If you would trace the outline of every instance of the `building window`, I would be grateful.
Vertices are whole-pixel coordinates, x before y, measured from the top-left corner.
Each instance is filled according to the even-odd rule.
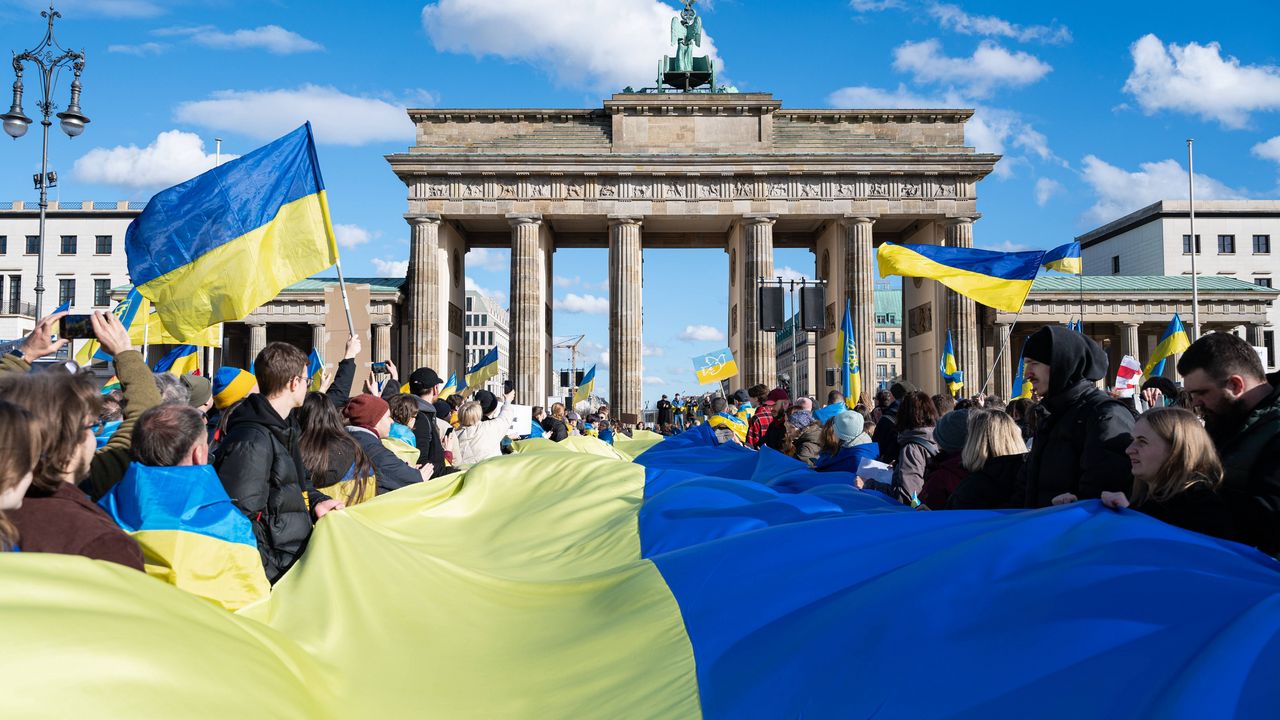
[[[885,343],[887,335],[885,332],[877,332],[875,338],[876,336],[876,342],[881,343]]]
[[[1253,235],[1253,254],[1270,254],[1270,235]]]
[[[876,358],[883,358],[887,357],[886,350],[883,348],[876,348]]]
[[[60,253],[64,255],[73,255],[77,253],[77,236],[69,236],[65,235],[61,237],[61,242]]]
[[[94,307],[104,307],[110,304],[110,279],[94,279]]]
[[[95,237],[95,254],[102,255],[110,255],[112,252],[113,237],[109,235],[99,235]]]
[[[468,296],[465,303],[465,308],[468,312],[472,310],[472,306],[473,298]]]
[[[39,236],[26,236],[26,255],[35,255],[39,253]]]
[[[20,310],[21,294],[21,275],[11,275],[9,285],[9,312],[13,314],[18,314]]]
[[[1112,256],[1111,260],[1112,274],[1120,274],[1120,256]]]
[[[1266,288],[1273,288],[1272,279],[1268,277],[1258,277],[1254,279],[1255,285]]]
[[[1188,233],[1183,236],[1183,255],[1189,255],[1192,253],[1191,248],[1191,237]],[[1195,250],[1196,254],[1200,254],[1202,252],[1201,243],[1201,236],[1197,234],[1195,242]]]
[[[1218,235],[1218,254],[1235,254],[1235,235]]]
[[[7,236],[3,235],[0,235],[0,254],[7,254]]]
[[[66,304],[75,305],[75,279],[59,279],[59,305]]]

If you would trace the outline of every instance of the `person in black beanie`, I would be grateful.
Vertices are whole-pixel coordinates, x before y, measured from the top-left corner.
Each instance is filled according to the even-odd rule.
[[[1102,348],[1085,335],[1062,326],[1048,326],[1038,331],[1027,340],[1024,351],[1025,375],[1049,414],[1038,426],[1025,469],[1027,508],[1038,508],[1085,499],[1098,499],[1103,491],[1131,493],[1132,482],[1131,467],[1125,452],[1130,442],[1136,416],[1129,407],[1098,389],[1094,383],[1106,375],[1108,363]]]
[[[899,451],[898,434],[896,423],[897,414],[903,398],[909,393],[917,390],[916,386],[905,380],[900,380],[893,383],[890,392],[894,401],[884,409],[873,433],[872,441],[876,443],[880,450],[880,461],[888,463],[892,463],[897,459]]]

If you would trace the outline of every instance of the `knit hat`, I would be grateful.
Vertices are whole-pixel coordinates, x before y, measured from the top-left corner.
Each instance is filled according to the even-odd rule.
[[[766,404],[771,404],[781,400],[789,400],[789,393],[784,389],[780,388],[776,388],[769,392],[766,398]]]
[[[222,410],[235,404],[257,389],[256,378],[250,373],[241,369],[223,366],[215,374],[212,381],[211,390],[216,408]]]
[[[1047,328],[1032,334],[1026,341],[1022,353],[1024,358],[1032,360],[1048,365],[1052,363],[1053,337]]]
[[[189,390],[190,396],[190,406],[198,408],[206,404],[212,398],[212,384],[209,378],[202,376],[186,374],[180,377],[180,382]]]
[[[388,403],[381,398],[370,394],[362,394],[351,398],[343,409],[343,414],[353,426],[376,432],[376,427],[380,420],[390,412]]]
[[[890,391],[895,400],[902,400],[908,394],[919,390],[913,384],[906,380],[899,380],[891,386]]]
[[[849,447],[856,438],[864,433],[865,417],[860,413],[851,411],[838,413],[832,420],[832,426],[842,446]]]
[[[934,439],[940,449],[954,453],[962,451],[966,443],[967,437],[967,425],[969,410],[963,409],[949,412],[945,414],[937,421],[934,431]]]
[[[749,403],[751,399],[747,391],[743,389],[738,389],[733,395],[731,399],[737,404],[741,405],[745,403]]]
[[[484,417],[488,417],[497,407],[498,403],[497,397],[490,391],[481,389],[477,391],[474,396],[474,400],[479,403]]]
[[[791,415],[788,421],[792,426],[799,429],[803,429],[809,426],[813,421],[812,413],[805,411],[797,411]]]
[[[419,396],[431,392],[433,388],[443,383],[443,381],[433,369],[424,367],[416,370],[410,375],[408,383],[409,387],[409,394]]]

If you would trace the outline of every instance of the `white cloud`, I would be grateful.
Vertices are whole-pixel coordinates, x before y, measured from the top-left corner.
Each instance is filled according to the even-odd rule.
[[[1280,135],[1265,141],[1254,145],[1251,150],[1252,154],[1260,158],[1280,162]]]
[[[341,247],[352,248],[365,244],[381,236],[381,231],[370,231],[355,224],[335,224],[334,229],[336,240]]]
[[[117,44],[109,45],[107,49],[109,53],[125,54],[143,57],[150,55],[158,55],[168,51],[171,46],[165,43],[149,42],[133,45],[125,45]]]
[[[609,304],[608,299],[588,294],[580,295],[573,293],[569,293],[562,299],[556,298],[553,305],[554,309],[572,313],[580,313],[602,315],[609,313]]]
[[[1164,109],[1195,114],[1207,120],[1215,120],[1229,128],[1241,128],[1247,125],[1252,112],[1280,109],[1280,67],[1272,65],[1244,65],[1234,56],[1223,57],[1218,42],[1202,45],[1193,42],[1183,46],[1170,43],[1167,48],[1155,34],[1148,34],[1136,41],[1130,48],[1134,66],[1123,89],[1134,97],[1145,113],[1150,115]]]
[[[465,260],[467,267],[474,267],[493,272],[499,272],[507,270],[509,266],[510,251],[485,248],[472,248],[466,253]]]
[[[775,270],[774,275],[781,278],[784,281],[796,281],[805,280],[812,281],[811,272],[807,272],[794,269],[789,266],[784,266]]]
[[[1023,42],[1038,41],[1053,44],[1069,42],[1072,38],[1069,30],[1064,26],[1055,24],[1050,26],[1039,25],[1021,26],[995,16],[986,16],[972,15],[964,11],[960,6],[947,3],[931,3],[928,7],[929,15],[946,29],[963,34],[1011,38]]]
[[[214,153],[205,153],[203,140],[197,134],[174,130],[159,133],[153,143],[142,148],[133,145],[92,149],[76,161],[73,167],[74,176],[81,181],[134,189],[162,188],[184,182],[214,167],[216,160]],[[235,159],[235,155],[224,155],[224,160]]]
[[[581,282],[581,278],[579,276],[569,277],[556,275],[553,279],[554,285],[558,287],[570,287],[575,286]]]
[[[699,324],[685,326],[685,330],[678,335],[679,339],[686,341],[698,341],[702,342],[717,341],[723,341],[725,337],[724,333],[719,329],[711,326]]]
[[[678,11],[661,0],[524,0],[517,2],[494,2],[490,0],[439,0],[423,7],[422,23],[436,51],[464,53],[478,57],[495,56],[505,60],[525,62],[550,75],[559,85],[616,91],[627,85],[642,87],[653,85],[659,58],[676,54],[669,42],[671,21]],[[697,55],[711,55],[719,80],[723,80],[724,64],[704,28],[701,48],[694,48]]]
[[[193,42],[208,47],[224,49],[262,49],[273,54],[282,55],[320,51],[324,49],[322,45],[277,25],[267,25],[251,29],[240,29],[230,32],[224,32],[215,28],[199,28],[189,36]]]
[[[644,344],[642,347],[642,357],[661,357],[665,355],[665,350],[662,346]]]
[[[643,384],[654,386],[664,386],[668,384],[664,378],[656,376],[643,376]]]
[[[1022,87],[1038,81],[1052,70],[1050,65],[1023,51],[1011,52],[991,41],[982,41],[971,57],[953,57],[942,54],[939,40],[932,39],[919,42],[907,42],[894,50],[894,68],[903,72],[910,72],[917,81],[960,85],[973,96],[982,97],[988,95],[998,86]]]
[[[610,354],[608,350],[605,350],[600,353],[600,364],[607,368],[609,365],[610,358]]]
[[[403,277],[407,276],[409,260],[391,260],[380,258],[371,258],[370,261],[374,267],[379,276],[392,277]]]
[[[319,142],[337,145],[356,146],[377,142],[410,141],[414,135],[414,128],[401,102],[344,93],[333,87],[307,84],[295,89],[255,91],[222,90],[214,92],[208,99],[180,103],[175,112],[176,120],[211,129],[239,132],[259,140],[276,139],[310,120]]]
[[[1100,223],[1109,222],[1160,200],[1173,200],[1186,198],[1188,189],[1188,175],[1178,162],[1172,159],[1140,164],[1138,171],[1131,172],[1109,164],[1092,154],[1083,159],[1083,178],[1096,194],[1096,202],[1086,213],[1086,219]],[[1197,199],[1230,199],[1247,197],[1246,191],[1232,188],[1209,176],[1197,173],[1195,189]]]
[[[965,101],[954,93],[949,93],[944,96],[929,96],[917,94],[909,90],[905,85],[900,84],[895,90],[888,90],[867,86],[852,86],[839,89],[830,94],[827,99],[829,104],[835,107],[889,109],[913,109],[949,107],[966,105]]]
[[[1034,190],[1037,206],[1044,207],[1053,196],[1062,192],[1064,188],[1062,184],[1055,180],[1042,177],[1036,181]]]
[[[473,291],[492,298],[501,305],[506,305],[507,299],[507,295],[503,291],[485,288],[476,283],[471,277],[467,276],[465,279],[464,287],[466,291]]]

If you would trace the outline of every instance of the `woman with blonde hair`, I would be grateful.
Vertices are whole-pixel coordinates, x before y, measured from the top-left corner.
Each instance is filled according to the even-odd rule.
[[[0,455],[0,552],[17,549],[19,537],[16,528],[4,515],[4,511],[21,508],[24,497],[33,480],[35,469],[41,455],[41,441],[40,430],[30,414],[24,409],[14,404],[0,400],[0,447],[5,450]]]
[[[974,408],[969,412],[966,442],[961,454],[961,464],[969,473],[950,496],[947,507],[951,509],[994,509],[1023,507],[1025,490],[1020,479],[1027,450],[1019,425],[1007,414],[1001,411],[982,410]]]
[[[1229,511],[1217,490],[1223,476],[1222,466],[1209,435],[1192,412],[1179,407],[1160,407],[1148,410],[1137,420],[1132,433],[1132,441],[1126,452],[1130,460],[1134,479],[1132,500],[1119,492],[1102,492],[1101,499],[1105,506],[1115,509],[1130,507],[1169,524],[1216,537],[1229,538],[1232,530]]]

